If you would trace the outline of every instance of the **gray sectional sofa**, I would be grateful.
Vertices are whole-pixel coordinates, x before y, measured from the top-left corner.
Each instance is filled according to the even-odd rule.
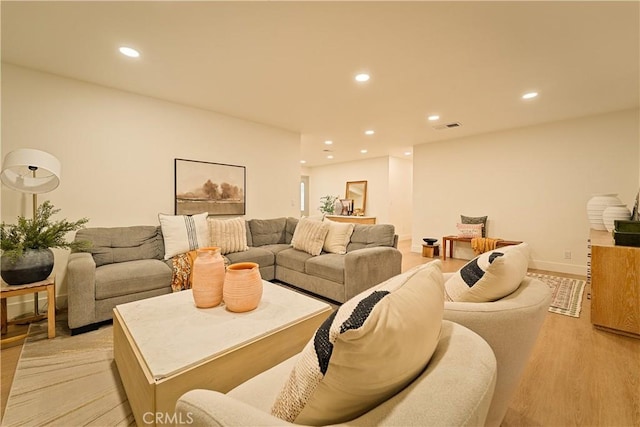
[[[323,253],[316,257],[292,247],[291,240],[299,219],[285,217],[272,219],[254,219],[246,221],[248,251],[225,254],[228,263],[251,261],[259,264],[262,278],[269,281],[279,281],[340,303],[365,290],[401,272],[402,255],[397,249],[397,237],[393,224],[366,225],[356,224],[345,254]],[[131,226],[133,227],[88,228],[77,231],[76,240],[88,240],[93,244],[88,253],[71,253],[67,268],[68,308],[68,324],[73,334],[95,329],[103,322],[112,318],[112,310],[116,305],[171,292],[172,260],[163,260],[164,245],[160,226]]]

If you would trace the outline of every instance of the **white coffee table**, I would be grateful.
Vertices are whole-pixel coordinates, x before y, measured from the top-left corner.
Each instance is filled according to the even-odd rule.
[[[331,308],[328,304],[263,280],[264,290],[262,300],[255,310],[244,313],[232,313],[222,306],[206,309],[196,308],[190,290],[160,296],[120,305],[114,307],[114,358],[138,426],[175,422],[174,411],[176,401],[185,392],[197,388],[226,392],[247,380],[301,351],[316,329],[330,314]]]

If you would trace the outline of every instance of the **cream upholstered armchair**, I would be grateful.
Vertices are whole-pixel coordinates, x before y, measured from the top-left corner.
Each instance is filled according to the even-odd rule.
[[[395,426],[483,426],[492,398],[495,381],[496,359],[487,343],[476,334],[463,326],[443,320],[441,333],[437,347],[426,369],[410,384],[395,395],[357,418],[339,425],[360,426],[386,425]],[[225,394],[208,390],[192,390],[181,397],[176,406],[176,416],[180,419],[192,421],[192,426],[272,426],[295,425],[270,415],[270,408],[296,362],[295,356],[244,383]]]
[[[497,360],[497,380],[493,399],[486,421],[486,426],[500,426],[531,354],[551,302],[551,291],[546,284],[536,279],[525,277],[514,292],[494,302],[445,302],[444,319],[463,325],[480,335],[492,348]],[[444,273],[445,281],[453,274]]]

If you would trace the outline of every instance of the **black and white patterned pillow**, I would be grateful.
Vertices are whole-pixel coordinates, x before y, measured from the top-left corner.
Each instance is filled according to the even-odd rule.
[[[529,256],[529,246],[525,243],[505,247],[484,253],[470,261],[445,282],[446,299],[450,301],[469,302],[488,302],[500,299],[516,290],[527,272]]]
[[[436,261],[395,277],[349,300],[334,312],[319,328],[300,354],[297,362],[272,408],[272,414],[286,421],[310,425],[333,424],[353,419],[395,394],[409,383],[424,369],[435,349],[439,338],[444,302],[444,292],[440,261]]]

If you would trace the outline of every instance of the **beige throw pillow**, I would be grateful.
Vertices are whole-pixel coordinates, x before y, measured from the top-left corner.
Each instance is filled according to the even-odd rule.
[[[297,225],[293,235],[291,245],[292,243],[293,248],[306,252],[314,256],[320,255],[322,251],[325,239],[329,229],[329,225],[324,222],[307,218],[301,218]]]
[[[324,242],[323,248],[325,252],[340,254],[346,254],[348,245],[355,226],[353,223],[341,223],[329,220],[327,217],[323,220],[330,226]]]
[[[164,260],[169,259],[176,255],[188,252],[209,245],[209,229],[207,223],[208,212],[194,215],[174,215],[158,214],[164,241],[165,251]]]
[[[356,296],[339,307],[319,328],[300,354],[296,364],[272,408],[272,414],[286,421],[309,425],[323,425],[346,422],[366,412],[397,393],[420,374],[429,361],[438,343],[444,308],[444,294],[441,262],[437,260],[412,271],[394,277]]]
[[[210,238],[210,246],[221,247],[221,253],[226,254],[236,252],[240,252],[248,250],[247,241],[246,224],[245,220],[241,218],[225,219],[213,219],[208,219]]]
[[[529,246],[525,243],[513,246],[508,246],[484,253],[469,262],[446,281],[445,287],[448,300],[462,302],[488,302],[500,299],[508,295],[517,289],[527,272],[529,257]]]

